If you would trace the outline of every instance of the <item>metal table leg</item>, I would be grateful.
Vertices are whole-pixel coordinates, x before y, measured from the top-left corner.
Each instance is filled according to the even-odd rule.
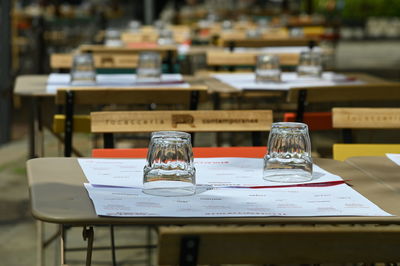
[[[44,138],[43,129],[42,114],[41,103],[42,103],[41,99],[32,96],[31,101],[31,110],[29,118],[29,142],[28,146],[29,152],[29,158],[35,158],[44,156]]]
[[[37,239],[36,246],[36,265],[39,266],[43,266],[45,265],[44,260],[44,246],[43,242],[44,236],[44,223],[41,221],[37,221],[36,224],[37,232],[36,241]]]
[[[86,242],[87,239],[87,247],[86,262],[86,266],[90,266],[91,264],[92,255],[93,247],[94,231],[92,226],[88,227],[87,229],[86,225],[84,228],[83,226],[83,233],[82,231],[83,238]]]
[[[29,117],[29,132],[28,130],[29,136],[28,145],[29,154],[29,158],[35,158],[37,157],[35,144],[36,144],[35,138],[36,140],[35,133],[35,127],[37,119],[37,99],[33,97],[31,99],[31,111]]]

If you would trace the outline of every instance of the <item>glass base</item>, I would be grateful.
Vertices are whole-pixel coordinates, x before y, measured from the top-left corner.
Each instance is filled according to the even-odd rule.
[[[179,196],[187,196],[194,195],[196,191],[196,186],[193,184],[187,182],[175,181],[155,181],[151,182],[145,183],[142,191],[146,194],[158,196],[164,196],[168,197]]]
[[[263,176],[264,179],[269,181],[287,183],[297,183],[311,181],[312,179],[312,174],[309,172],[299,169],[273,169],[269,170],[265,170]]]

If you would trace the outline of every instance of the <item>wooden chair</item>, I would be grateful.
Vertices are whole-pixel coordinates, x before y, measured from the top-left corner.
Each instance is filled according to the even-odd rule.
[[[184,105],[181,108],[194,110],[197,109],[198,103],[207,100],[207,87],[203,86],[193,86],[188,88],[165,87],[161,88],[119,88],[79,87],[59,89],[56,96],[56,104],[65,107],[64,115],[57,115],[54,117],[53,130],[59,133],[64,131],[64,156],[69,157],[72,153],[72,149],[73,131],[87,132],[90,119],[89,115],[75,116],[75,109],[77,105],[97,106],[102,105],[142,105],[146,109],[150,105],[155,103],[161,105]]]
[[[140,132],[167,131],[208,132],[235,131],[258,131],[265,132],[270,130],[272,122],[272,111],[268,110],[226,111],[212,111],[201,110],[193,111],[178,111],[124,111],[102,112],[91,112],[91,132],[104,135],[104,144],[105,148],[114,148],[113,133],[138,133]],[[148,149],[135,149],[123,150],[103,149],[92,152],[95,157],[114,157],[145,158]],[[244,156],[253,156],[262,157],[266,151],[266,147],[253,147],[249,150],[241,148],[225,150],[225,154],[240,154]],[[195,156],[212,156],[210,150],[206,151],[199,148],[194,148]],[[219,154],[222,148],[216,148]],[[147,235],[150,236],[149,230]]]
[[[392,129],[400,129],[400,108],[332,108],[333,122],[333,127],[344,130],[345,144],[333,144],[333,158],[336,160],[344,160],[350,157],[359,156],[382,156],[388,153],[400,153],[400,144],[358,144],[350,143],[353,139],[351,130],[360,129],[385,129],[383,130]]]
[[[164,45],[150,44],[146,43],[142,44],[139,43],[139,45],[118,47],[110,47],[102,45],[82,45],[78,48],[80,52],[92,52],[94,56],[98,55],[105,56],[116,55],[121,56],[125,56],[136,55],[141,52],[147,51],[158,52],[161,54],[163,61],[168,67],[168,73],[174,73],[174,65],[176,60],[177,54],[177,45]]]
[[[303,264],[326,263],[375,262],[399,260],[396,250],[399,248],[398,239],[400,231],[389,228],[383,230],[382,226],[368,225],[355,227],[351,225],[328,225],[324,226],[300,225],[236,226],[163,226],[159,228],[158,265],[179,265],[183,266],[206,265],[235,264],[255,264],[259,265],[276,264]],[[381,247],[378,252],[375,245],[369,241],[370,236],[376,236],[378,234],[385,238]]]
[[[363,84],[343,85],[316,87],[293,88],[289,90],[287,97],[287,102],[297,104],[296,111],[296,121],[300,122],[304,121],[307,104],[337,103],[340,102],[368,102],[373,104],[378,102],[387,101],[392,101],[400,99],[400,83],[392,82],[386,82],[382,80],[372,80],[371,82],[367,81]]]
[[[94,54],[94,61],[96,69],[108,68],[115,69],[134,69],[137,67],[138,59],[138,54],[136,53],[121,54],[109,53],[104,53],[102,54]],[[51,54],[50,59],[50,65],[51,69],[54,69],[62,71],[64,70],[68,70],[71,68],[72,64],[73,55],[68,53],[63,54],[59,53]]]
[[[134,43],[157,43],[159,35],[158,30],[154,28],[143,27],[140,31],[136,32],[125,32],[121,34],[121,40],[127,45]],[[190,35],[190,27],[185,25],[174,25],[167,28],[172,31],[174,41],[177,43],[182,43],[186,41]]]
[[[271,110],[210,110],[200,110],[194,111],[176,110],[174,111],[133,111],[91,112],[91,131],[94,133],[100,133],[104,134],[104,143],[106,148],[113,148],[113,133],[132,133],[162,131],[210,132],[265,132],[269,131],[273,120]],[[253,140],[253,144],[259,140]]]
[[[206,62],[207,66],[214,68],[216,71],[223,67],[247,67],[253,70],[255,69],[256,61],[257,52],[243,52],[239,53],[224,51],[215,51],[211,50],[206,52]],[[299,54],[277,54],[278,58],[279,56],[281,66],[286,67],[293,67],[298,64]]]
[[[146,45],[131,47],[108,47],[100,45],[82,45],[79,49],[80,52],[90,52],[93,54],[95,66],[98,69],[109,69],[132,70],[136,68],[138,63],[138,56],[141,51],[151,51],[160,52],[164,61],[168,66],[168,72],[173,73],[174,69],[173,68],[177,53],[176,50],[176,46],[159,46],[155,45]],[[51,69],[63,71],[70,69],[72,65],[73,54],[69,53],[58,53],[50,55],[50,65]]]

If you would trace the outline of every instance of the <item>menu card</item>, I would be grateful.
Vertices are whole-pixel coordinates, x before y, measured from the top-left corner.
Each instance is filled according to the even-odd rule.
[[[196,170],[196,184],[215,187],[256,187],[260,188],[280,186],[298,186],[299,183],[282,183],[264,180],[263,177],[263,159],[259,158],[195,158],[194,163]],[[142,188],[143,168],[145,164],[145,159],[104,159],[78,158],[78,161],[86,177],[91,184],[95,185],[125,187],[138,188]],[[327,171],[314,164],[312,180],[300,184],[302,185],[309,184],[319,184],[336,182],[340,181],[343,182],[342,178]]]
[[[137,82],[135,74],[100,74],[96,75],[96,83],[93,84],[89,83],[76,84],[75,83],[73,87],[70,82],[71,80],[70,74],[51,73],[49,76],[47,81],[46,90],[49,93],[56,93],[57,89],[60,88],[77,87],[75,86],[83,87],[87,86],[92,87],[111,87],[109,86],[118,87],[175,87],[188,88],[189,84],[184,81],[181,74],[161,74],[161,80],[157,82]]]
[[[144,194],[141,189],[133,188],[99,187],[88,184],[84,184],[93,202],[97,214],[101,216],[133,217],[248,217],[285,216],[391,216],[372,203],[360,194],[345,184],[331,186],[322,188],[310,187],[295,187],[264,189],[241,189],[223,188],[203,189],[199,187],[195,195],[178,197],[161,197]]]
[[[316,87],[325,86],[346,85],[350,85],[363,84],[363,82],[359,80],[355,80],[351,78],[344,75],[331,72],[324,72],[321,78],[312,78],[298,77],[297,73],[291,72],[283,72],[281,75],[281,82],[276,82],[256,83],[254,73],[245,73],[223,74],[217,74],[213,75],[213,77],[239,90],[279,90],[284,91],[292,89],[290,88],[303,87]]]
[[[400,154],[388,154],[390,153],[386,154],[387,157],[398,165],[400,166]]]
[[[338,176],[331,174],[314,164],[314,179],[307,183],[281,183],[264,181],[262,177],[262,159],[246,158],[195,158],[197,186],[195,194],[191,196],[169,197],[164,197],[148,195],[141,191],[144,159],[78,159],[80,165],[90,184],[84,184],[93,203],[97,214],[101,216],[132,217],[252,217],[279,216],[391,216],[350,187]]]

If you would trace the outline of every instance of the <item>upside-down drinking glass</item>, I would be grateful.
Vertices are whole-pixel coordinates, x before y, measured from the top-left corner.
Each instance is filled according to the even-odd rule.
[[[181,196],[194,195],[196,186],[195,177],[196,171],[193,162],[193,157],[190,134],[184,132],[174,131],[161,131],[152,133],[147,156],[147,161],[144,168],[143,189],[143,193],[160,196]]]
[[[154,52],[144,52],[140,53],[139,58],[137,70],[137,81],[142,82],[156,82],[161,80],[161,72],[162,72],[161,68],[162,66],[161,57],[160,53]]]
[[[268,150],[266,155],[264,158],[264,167],[263,176],[265,180],[280,182],[304,182],[312,180],[312,167],[311,146],[307,124],[302,123],[290,122],[280,122],[278,123],[273,123],[268,140]]]
[[[96,81],[96,72],[94,64],[94,60],[92,54],[90,53],[81,53],[83,54],[78,54],[74,55],[70,74],[71,76],[71,84],[73,85],[77,85],[94,84]]]
[[[279,82],[281,79],[281,71],[280,67],[279,58],[277,55],[258,55],[256,58],[256,69],[255,73],[256,77],[256,83],[271,82]]]
[[[321,54],[313,51],[305,51],[300,53],[299,62],[297,69],[297,73],[299,77],[313,78],[317,78],[321,77],[323,69],[322,66],[322,59]]]

